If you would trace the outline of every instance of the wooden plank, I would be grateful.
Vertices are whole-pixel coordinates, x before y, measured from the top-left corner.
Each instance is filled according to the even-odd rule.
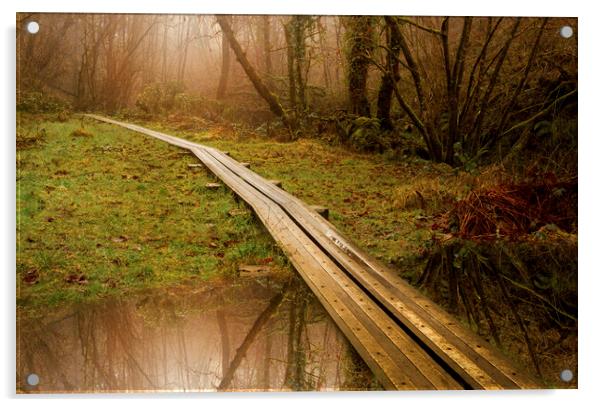
[[[241,188],[246,188],[233,175],[240,177],[251,189],[251,194],[271,210],[275,210],[273,203],[282,211],[281,221],[290,223],[297,228],[288,231],[302,241],[309,235],[321,246],[310,247],[315,257],[317,253],[328,254],[326,264],[332,257],[337,262],[322,268],[334,278],[339,274],[330,290],[343,289],[347,310],[363,302],[368,305],[354,312],[363,311],[363,324],[377,323],[381,333],[389,330],[382,322],[397,325],[395,320],[388,321],[380,315],[367,312],[382,306],[394,315],[398,321],[410,330],[473,388],[534,388],[541,387],[533,380],[519,373],[510,362],[473,333],[460,325],[447,313],[431,301],[427,299],[393,272],[356,247],[328,222],[316,214],[304,203],[243,166],[218,150],[126,123],[91,115],[91,117],[149,135],[178,146],[190,149],[198,156],[195,150],[214,159],[222,166],[222,176],[227,176]],[[322,295],[315,282],[299,272],[323,303],[335,321],[341,317],[328,299]],[[374,371],[386,374],[365,346],[349,337],[354,346],[364,347],[360,353]],[[392,343],[402,340],[396,335],[383,335]],[[366,289],[377,302],[368,297],[361,297]],[[340,328],[347,334],[353,336],[354,330]],[[359,282],[360,286],[346,276],[345,271],[355,280]],[[421,359],[415,359],[412,364],[421,364]],[[344,325],[345,321],[341,319],[336,323]],[[435,382],[442,379],[435,374]],[[303,228],[297,227],[291,218]],[[404,378],[399,383],[407,383]]]
[[[428,355],[401,329],[349,279],[345,275],[303,232],[285,213],[282,209],[232,173],[201,149],[192,149],[193,153],[216,175],[251,206],[267,228],[280,244],[306,282],[319,298],[333,318],[350,339],[358,351],[375,371],[381,371],[387,374],[387,378],[379,377],[383,384],[390,380],[394,388],[447,389],[461,388],[459,384],[430,359]],[[340,285],[341,280],[345,284],[345,290]],[[360,297],[351,298],[353,294]]]
[[[214,190],[220,189],[222,186],[222,184],[218,183],[207,183],[205,186],[207,189]]]
[[[324,218],[327,219],[329,218],[329,209],[325,207],[317,205],[312,205],[311,204],[310,209],[314,211]]]
[[[266,276],[272,273],[271,267],[263,265],[259,266],[257,265],[241,265],[238,269],[239,276],[244,277],[259,277]]]
[[[293,218],[309,229],[309,233],[339,262],[374,293],[387,309],[391,311],[409,328],[475,388],[491,389],[502,388],[542,388],[537,382],[521,373],[505,358],[489,344],[470,331],[460,325],[448,314],[437,305],[426,298],[393,272],[349,242],[333,225],[317,215],[300,200],[282,190],[273,188],[255,173],[242,170],[229,161],[229,166],[239,175],[259,190],[272,198],[290,213]],[[216,156],[215,151],[209,151]]]

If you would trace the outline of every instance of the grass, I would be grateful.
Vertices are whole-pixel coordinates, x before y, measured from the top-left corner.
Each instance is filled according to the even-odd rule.
[[[423,252],[432,235],[425,221],[425,215],[430,215],[463,196],[473,187],[476,178],[455,172],[446,164],[437,164],[417,158],[409,158],[403,161],[389,159],[386,154],[380,155],[353,152],[342,146],[337,146],[315,139],[301,139],[294,142],[279,142],[261,135],[229,129],[213,128],[212,132],[202,131],[178,130],[185,126],[155,122],[145,122],[144,126],[230,152],[231,156],[239,161],[251,163],[252,170],[269,179],[282,180],[284,189],[311,205],[327,206],[330,211],[330,221],[350,238],[384,262],[396,266],[404,266]],[[408,205],[406,195],[414,195],[416,190],[422,190],[427,200],[427,207],[422,208],[418,205]],[[428,183],[437,185],[436,195],[441,199],[432,199],[434,194],[425,195],[433,188],[425,191],[424,185]]]
[[[236,216],[228,216],[231,210],[241,206],[226,187],[215,190],[205,188],[206,183],[215,181],[214,176],[202,169],[190,169],[187,164],[199,161],[185,151],[158,140],[111,125],[73,118],[56,120],[50,116],[19,115],[17,141],[17,303],[21,314],[73,302],[90,301],[111,295],[125,295],[149,288],[183,287],[202,282],[230,283],[239,265],[268,263],[285,273],[293,270],[270,236],[249,212]],[[447,166],[413,158],[402,161],[389,159],[387,155],[362,154],[314,139],[280,142],[255,134],[217,126],[204,130],[180,130],[186,126],[155,122],[141,124],[173,135],[228,151],[236,160],[250,162],[253,170],[266,178],[281,180],[285,189],[306,202],[329,207],[331,222],[352,240],[385,263],[397,268],[404,277],[414,281],[436,233],[431,230],[433,216],[449,208],[473,189],[497,183],[501,172],[497,167],[483,168],[479,176],[454,171]]]
[[[25,308],[92,299],[142,288],[183,284],[235,276],[238,264],[252,264],[272,259],[277,268],[287,269],[287,261],[250,213],[232,217],[227,213],[238,205],[226,187],[213,192],[203,186],[215,179],[203,170],[188,168],[187,164],[198,161],[185,151],[162,142],[115,126],[76,118],[55,120],[50,116],[19,115],[18,132],[18,189],[17,193],[18,237],[18,304]],[[399,266],[424,253],[433,233],[424,225],[424,210],[400,198],[400,194],[421,187],[425,178],[443,187],[447,185],[461,186],[466,181],[446,167],[415,159],[402,162],[386,160],[385,156],[361,154],[315,140],[302,139],[291,143],[283,143],[261,137],[217,128],[210,131],[180,131],[154,122],[145,125],[174,135],[229,151],[236,160],[250,162],[253,170],[265,177],[282,181],[285,189],[308,203],[329,207],[331,221],[353,240],[386,263]],[[459,193],[455,190],[436,192],[446,196]]]
[[[187,168],[188,163],[197,162],[195,158],[184,151],[157,140],[109,125],[73,119],[64,122],[52,121],[46,116],[20,115],[18,120],[17,181],[17,300],[20,311],[72,302],[91,300],[111,294],[118,295],[142,288],[192,284],[197,280],[207,281],[234,276],[239,264],[253,264],[267,261],[278,269],[288,269],[287,261],[250,213],[230,217],[227,212],[239,206],[225,187],[212,192],[203,186],[214,179],[203,170]]]

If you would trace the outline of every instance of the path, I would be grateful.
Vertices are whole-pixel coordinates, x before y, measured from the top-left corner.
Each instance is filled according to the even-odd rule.
[[[93,115],[86,115],[94,119],[127,128],[189,150],[213,173],[252,208],[304,280],[351,343],[386,389],[506,389],[541,388],[538,383],[514,367],[511,362],[485,341],[472,332],[386,267],[346,239],[334,226],[303,202],[252,171],[219,150],[135,125]]]

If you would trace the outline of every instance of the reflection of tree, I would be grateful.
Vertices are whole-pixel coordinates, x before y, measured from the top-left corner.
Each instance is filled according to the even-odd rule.
[[[265,359],[263,371],[262,379],[260,387],[262,390],[266,390],[270,389],[271,382],[270,377],[271,369],[270,369],[272,362],[271,358],[272,348],[272,327],[273,323],[271,318],[266,327],[264,354],[264,359]]]
[[[336,388],[340,385],[340,358],[345,355],[346,343],[319,303],[300,280],[284,287],[280,281],[238,280],[232,284],[192,293],[169,293],[149,294],[144,297],[106,301],[95,305],[83,304],[64,317],[50,322],[44,319],[23,321],[19,325],[18,378],[22,391],[28,391],[22,384],[29,373],[37,373],[41,379],[39,390],[61,391],[186,390],[215,390],[217,378],[220,389],[279,389],[283,386],[294,389],[313,389]]]
[[[560,338],[559,346],[567,337],[572,337],[576,345],[577,305],[576,297],[577,269],[577,246],[561,241],[550,241],[540,244],[536,242],[518,242],[478,243],[467,241],[453,241],[436,247],[416,282],[417,286],[425,291],[438,303],[447,305],[448,310],[463,317],[479,334],[489,336],[500,347],[510,349],[521,357],[528,356],[536,373],[542,375],[541,363],[553,363],[554,358],[548,356],[548,338]],[[573,352],[569,348],[567,354]]]
[[[223,307],[216,311],[216,318],[219,328],[222,353],[221,372],[222,377],[225,377],[226,373],[226,370],[229,365],[230,359],[230,343],[227,324],[226,319],[226,315]],[[223,305],[223,298],[222,303]]]
[[[281,303],[288,286],[285,286],[282,291],[273,297],[269,304],[259,316],[247,334],[242,344],[238,349],[234,358],[218,387],[218,389],[223,390],[229,387],[234,377],[236,370],[242,361],[257,335],[268,321]]]
[[[290,306],[289,315],[288,353],[288,361],[284,381],[284,386],[296,390],[303,390],[305,386],[304,380],[305,366],[306,361],[305,359],[304,344],[302,340],[302,336],[305,326],[306,297],[299,288],[300,284],[298,280],[294,280],[295,288],[293,299]]]
[[[58,359],[42,335],[38,334],[34,338],[28,337],[26,341],[32,341],[36,351],[37,356],[43,359],[41,365],[46,366],[56,366],[60,365],[60,359]],[[69,391],[75,388],[71,382],[68,379],[63,371],[59,370],[56,375],[65,390]],[[52,377],[51,374],[54,373],[51,369],[46,369],[40,370],[32,367],[25,375],[26,378],[30,372],[40,375],[41,374],[36,372],[43,372],[45,377]],[[29,366],[34,367],[33,358],[29,357]]]

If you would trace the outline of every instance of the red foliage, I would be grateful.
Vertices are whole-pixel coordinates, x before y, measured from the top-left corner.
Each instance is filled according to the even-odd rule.
[[[442,219],[446,225],[444,229],[466,239],[483,239],[501,237],[514,238],[534,231],[547,224],[553,224],[566,231],[575,231],[577,222],[577,178],[564,181],[559,181],[553,176],[540,177],[537,182],[527,182],[516,184],[502,184],[490,189],[482,189],[473,191],[464,199],[458,202],[454,206]]]

